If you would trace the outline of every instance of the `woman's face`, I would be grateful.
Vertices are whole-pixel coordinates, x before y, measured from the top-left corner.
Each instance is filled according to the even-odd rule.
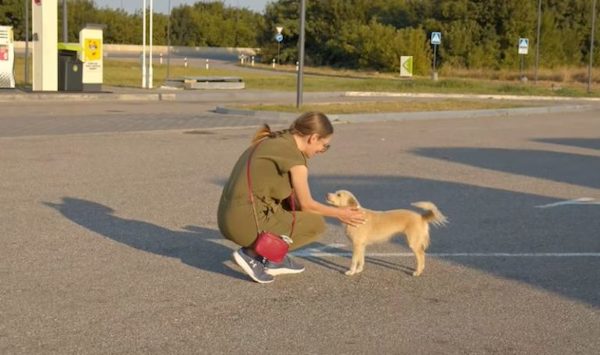
[[[309,159],[320,153],[324,153],[329,149],[332,136],[324,137],[320,137],[317,133],[309,136],[305,149],[304,153]]]

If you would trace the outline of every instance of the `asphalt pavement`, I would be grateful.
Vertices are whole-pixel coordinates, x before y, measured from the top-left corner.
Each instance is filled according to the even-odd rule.
[[[414,261],[402,238],[368,248],[365,272],[351,278],[343,274],[349,264],[349,246],[339,222],[329,219],[327,234],[318,242],[293,254],[307,269],[303,274],[279,277],[270,285],[252,283],[229,258],[236,246],[221,237],[216,224],[216,208],[223,185],[238,155],[244,150],[259,123],[287,126],[291,117],[259,113],[219,114],[215,107],[243,100],[277,101],[294,100],[294,93],[202,93],[175,100],[104,98],[2,100],[0,128],[0,354],[71,353],[136,353],[319,354],[411,353],[424,354],[596,354],[600,346],[600,111],[595,104],[572,102],[540,106],[527,110],[448,114],[441,113],[343,116],[335,118],[335,134],[330,151],[310,160],[312,195],[323,202],[325,193],[342,188],[353,191],[364,206],[374,209],[410,208],[411,201],[432,200],[451,221],[446,228],[434,229],[423,276],[411,277]],[[343,93],[323,93],[307,100],[345,100]]]

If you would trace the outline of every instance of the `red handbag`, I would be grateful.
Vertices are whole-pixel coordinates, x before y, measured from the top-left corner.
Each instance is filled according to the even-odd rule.
[[[261,256],[272,262],[279,263],[283,261],[289,249],[289,246],[292,242],[291,236],[293,232],[295,223],[295,197],[293,191],[290,197],[290,205],[292,209],[292,213],[293,219],[290,233],[290,237],[286,236],[281,236],[275,233],[261,230],[259,224],[253,196],[250,168],[252,155],[258,146],[263,141],[259,141],[253,148],[249,155],[247,162],[247,177],[249,194],[249,198],[251,202],[254,217],[257,230],[257,237],[253,245],[256,253]]]
[[[258,233],[257,238],[254,244],[254,251],[259,255],[267,259],[276,263],[279,263],[283,261],[289,249],[289,245],[280,235],[270,232],[262,231]]]

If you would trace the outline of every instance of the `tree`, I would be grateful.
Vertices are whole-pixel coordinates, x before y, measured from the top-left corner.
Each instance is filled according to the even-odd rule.
[[[2,0],[0,3],[0,25],[11,26],[13,27],[14,34],[15,40],[25,40],[25,8],[22,0]]]

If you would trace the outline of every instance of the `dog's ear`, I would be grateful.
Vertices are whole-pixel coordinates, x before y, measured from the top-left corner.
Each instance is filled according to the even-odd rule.
[[[359,207],[359,203],[358,202],[354,196],[349,196],[347,202],[348,202],[348,206],[353,207]]]

